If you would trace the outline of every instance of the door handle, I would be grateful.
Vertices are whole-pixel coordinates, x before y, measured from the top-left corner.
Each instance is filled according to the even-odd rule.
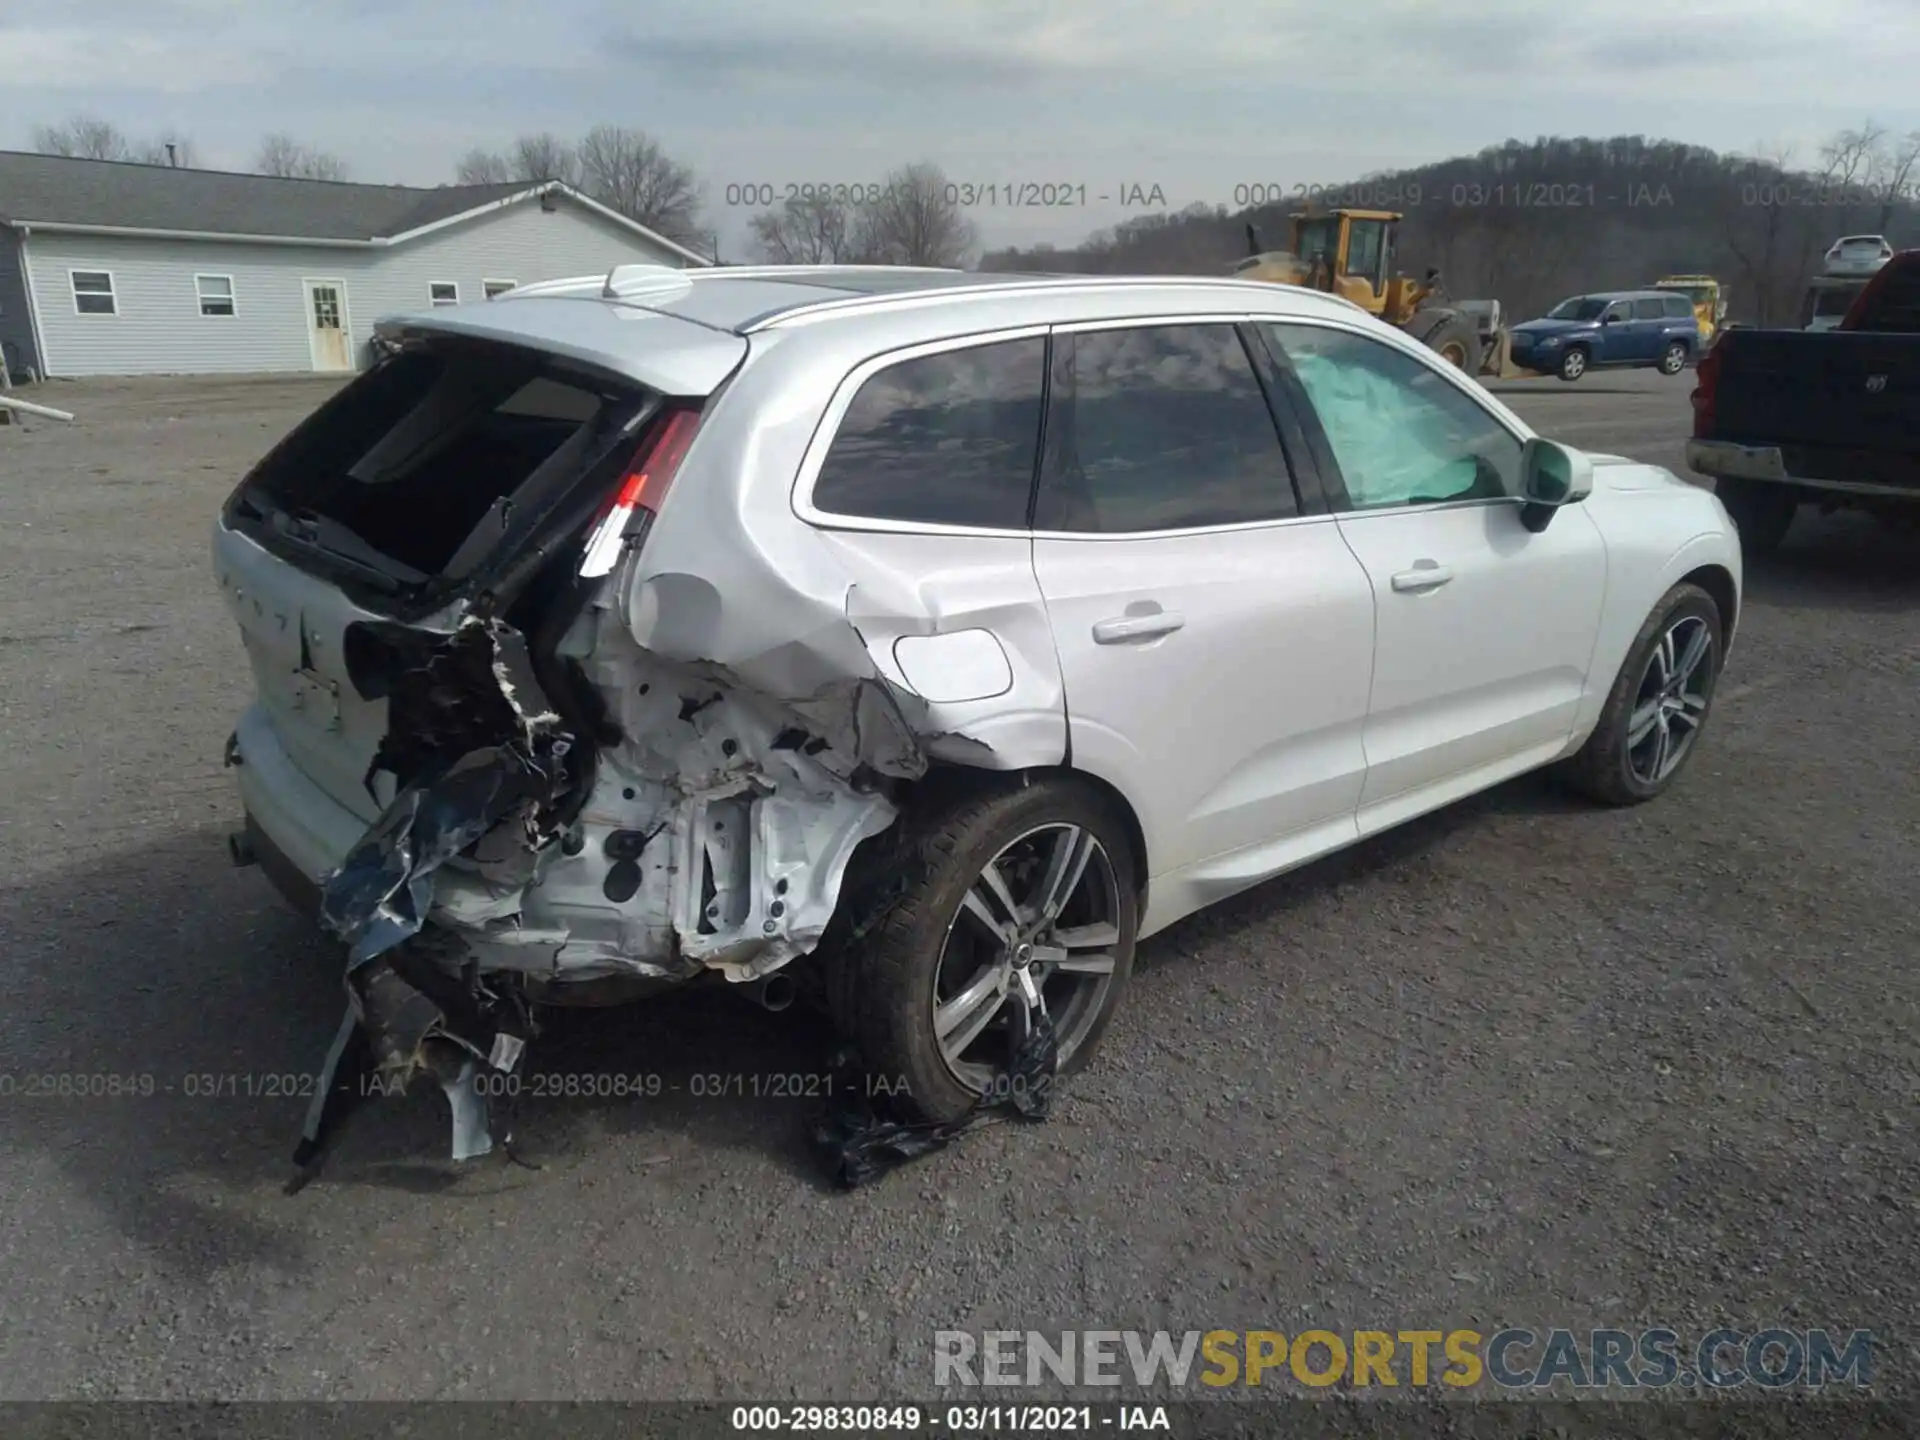
[[[1392,587],[1395,591],[1416,593],[1431,590],[1448,583],[1453,577],[1452,571],[1446,567],[1430,563],[1422,563],[1414,568],[1394,574],[1391,578]]]
[[[1169,634],[1184,627],[1184,616],[1177,612],[1160,611],[1151,613],[1109,619],[1098,622],[1091,628],[1096,644],[1117,644]]]

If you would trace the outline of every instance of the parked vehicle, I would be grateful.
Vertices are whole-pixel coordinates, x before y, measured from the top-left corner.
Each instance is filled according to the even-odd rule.
[[[1666,276],[1654,282],[1653,289],[1684,293],[1692,304],[1699,331],[1698,353],[1704,353],[1710,346],[1716,333],[1725,325],[1730,302],[1729,288],[1713,276],[1702,274],[1676,274]]]
[[[1398,271],[1398,238],[1401,212],[1339,208],[1324,210],[1315,208],[1289,216],[1289,249],[1266,251],[1256,226],[1247,225],[1249,252],[1232,270],[1237,278],[1309,287],[1339,296],[1411,335],[1469,374],[1499,376],[1507,370],[1505,334],[1498,299],[1455,300],[1447,294],[1437,269],[1429,268],[1418,282]]]
[[[1716,491],[1738,524],[1743,548],[1750,553],[1768,552],[1781,544],[1800,505],[1814,504],[1824,511],[1860,507],[1903,526],[1920,518],[1920,249],[1897,254],[1867,283],[1838,327],[1827,331],[1738,329],[1728,332],[1701,363],[1692,400],[1695,421],[1686,456],[1693,471],[1714,478]]]
[[[1512,327],[1511,356],[1514,366],[1573,382],[1595,368],[1656,368],[1665,375],[1678,375],[1701,351],[1701,336],[1692,301],[1684,294],[1650,289],[1574,296],[1560,303],[1544,317]]]
[[[1869,281],[1867,277],[1827,276],[1816,276],[1810,283],[1801,305],[1799,329],[1822,331],[1837,328]]]
[[[214,531],[217,584],[244,638],[258,696],[229,743],[247,822],[233,845],[346,940],[359,1032],[402,1074],[439,1038],[450,1095],[480,1067],[511,1068],[528,1034],[521,1001],[611,1001],[715,972],[774,1004],[813,993],[924,1118],[964,1116],[1036,1034],[1052,1034],[1064,1070],[1085,1064],[1125,994],[1138,940],[1259,881],[1519,774],[1550,765],[1599,802],[1633,805],[1666,792],[1696,750],[1740,615],[1741,554],[1719,502],[1660,468],[1550,442],[1418,338],[1311,289],[1229,279],[993,276],[899,268],[781,267],[662,272],[638,266],[383,323],[400,348],[323,404],[239,483]]]
[[[1821,273],[1828,275],[1872,275],[1892,258],[1895,252],[1885,237],[1877,235],[1843,237],[1835,241],[1823,257]]]

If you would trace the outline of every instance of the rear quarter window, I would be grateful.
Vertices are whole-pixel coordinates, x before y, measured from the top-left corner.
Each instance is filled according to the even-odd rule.
[[[1670,318],[1686,319],[1694,316],[1694,306],[1684,295],[1671,295],[1663,298],[1665,315]]]
[[[812,488],[812,506],[822,514],[870,520],[1018,530],[1027,526],[1042,421],[1046,343],[1042,337],[980,344],[904,360],[875,372],[863,382],[841,420]]]

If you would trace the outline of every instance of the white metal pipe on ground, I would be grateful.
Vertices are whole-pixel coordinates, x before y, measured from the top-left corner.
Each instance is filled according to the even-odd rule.
[[[34,415],[71,423],[75,418],[72,413],[22,400],[9,396],[0,396],[0,408],[9,409],[23,414]]]

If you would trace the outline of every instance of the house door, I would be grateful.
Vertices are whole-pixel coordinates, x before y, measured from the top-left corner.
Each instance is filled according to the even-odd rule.
[[[311,357],[314,370],[320,372],[341,372],[354,370],[345,283],[339,280],[308,280],[304,282]]]

